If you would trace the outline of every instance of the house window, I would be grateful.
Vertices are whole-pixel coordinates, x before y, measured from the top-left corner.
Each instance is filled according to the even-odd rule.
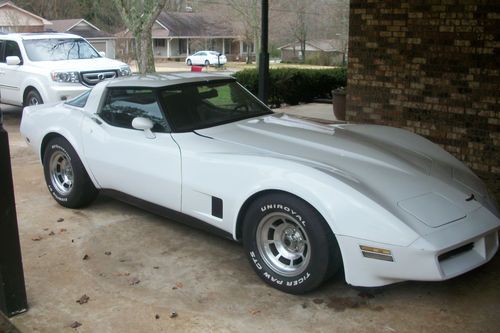
[[[154,47],[165,47],[165,39],[154,39]]]

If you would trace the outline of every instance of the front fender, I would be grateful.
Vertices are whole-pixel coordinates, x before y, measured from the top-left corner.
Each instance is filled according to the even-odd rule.
[[[32,76],[29,76],[22,82],[19,93],[20,94],[19,99],[23,104],[24,102],[24,95],[26,91],[29,87],[33,87],[34,88],[39,92],[41,97],[43,101],[48,101],[50,100],[49,93],[46,87],[48,87],[50,83],[47,79],[43,79],[35,75],[30,75]]]
[[[184,213],[197,217],[230,233],[236,240],[238,227],[236,222],[241,211],[248,199],[263,192],[276,190],[290,193],[308,202],[323,216],[335,234],[367,239],[374,239],[392,244],[408,245],[419,237],[415,232],[392,213],[349,184],[356,181],[345,174],[309,164],[305,161],[298,161],[273,154],[257,153],[252,149],[218,142],[215,149],[213,141],[187,134],[175,135],[176,140],[183,149],[182,163],[183,167],[182,184],[182,209]],[[210,200],[212,196],[220,198],[224,201],[223,219],[219,220],[209,215]],[[214,149],[226,152],[214,152]]]
[[[98,185],[87,166],[86,161],[83,155],[83,150],[81,134],[81,124],[85,116],[80,110],[69,107],[65,107],[60,103],[51,103],[24,108],[21,122],[20,131],[22,135],[37,155],[41,163],[43,163],[43,151],[48,141],[55,136],[62,136],[72,145],[93,182],[97,188]]]
[[[409,245],[420,236],[388,210],[372,200],[356,189],[348,185],[345,180],[339,180],[337,175],[289,161],[284,162],[278,158],[273,161],[269,161],[269,171],[273,176],[260,179],[248,192],[239,195],[238,202],[235,206],[241,209],[247,199],[265,191],[276,190],[290,193],[303,199],[315,208],[323,217],[329,225],[335,235],[347,236],[370,240],[375,239],[379,242],[404,246]],[[233,233],[236,237],[236,228]]]

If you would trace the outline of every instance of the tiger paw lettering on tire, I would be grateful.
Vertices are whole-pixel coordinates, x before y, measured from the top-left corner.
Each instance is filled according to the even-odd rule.
[[[47,144],[43,157],[43,163],[45,180],[50,193],[57,202],[64,207],[73,208],[78,208],[86,205],[93,201],[97,195],[98,191],[94,186],[76,152],[68,141],[61,137],[56,137]]]
[[[243,231],[243,242],[249,260],[252,266],[262,280],[274,287],[285,292],[296,294],[304,293],[315,288],[331,276],[331,272],[337,270],[340,265],[339,261],[338,248],[323,218],[314,208],[304,201],[294,196],[279,192],[262,196],[255,200],[249,207],[244,220]]]

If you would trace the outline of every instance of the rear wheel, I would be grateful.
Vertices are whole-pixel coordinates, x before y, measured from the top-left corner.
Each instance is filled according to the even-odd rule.
[[[30,106],[34,105],[43,104],[43,100],[39,92],[35,89],[30,89],[26,95],[24,102],[24,106]]]
[[[44,174],[47,186],[51,194],[56,201],[63,206],[70,208],[78,208],[86,205],[93,201],[97,195],[98,191],[94,186],[76,152],[68,141],[61,137],[57,137],[49,141],[45,150],[43,158]]]
[[[209,60],[205,60],[205,63],[204,61],[205,66],[209,66],[210,64]]]
[[[244,220],[243,231],[243,242],[249,261],[256,272],[265,282],[282,291],[294,294],[301,294],[314,289],[333,274],[340,266],[338,246],[335,239],[330,237],[331,232],[326,222],[314,208],[304,201],[292,195],[284,193],[271,193],[258,198],[250,205]]]

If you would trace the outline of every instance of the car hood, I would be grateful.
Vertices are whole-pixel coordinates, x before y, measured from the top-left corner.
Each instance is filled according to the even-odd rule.
[[[254,148],[259,151],[294,160],[332,174],[338,179],[348,184],[400,217],[405,216],[418,220],[428,227],[433,228],[462,219],[470,212],[480,208],[482,202],[486,201],[486,191],[482,182],[460,162],[436,145],[421,137],[404,130],[382,126],[341,124],[337,125],[324,125],[281,114],[276,114],[196,131],[214,139]],[[475,200],[468,200],[472,194]]]
[[[102,70],[109,69],[117,69],[121,66],[125,66],[126,64],[122,62],[115,60],[103,57],[99,58],[66,60],[54,61],[39,61],[30,63],[34,66],[54,70],[82,71]]]

